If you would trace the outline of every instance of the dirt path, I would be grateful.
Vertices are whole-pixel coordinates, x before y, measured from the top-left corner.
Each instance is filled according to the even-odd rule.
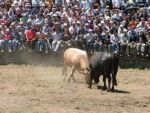
[[[86,84],[84,82],[84,77],[78,74],[74,77],[76,77],[77,82],[64,82],[61,73],[62,67],[55,67],[27,66],[23,65],[19,66],[15,65],[9,65],[7,66],[0,66],[0,113],[150,113],[150,71],[146,70],[145,71],[141,70],[120,70],[117,77],[118,81],[117,91],[114,93],[109,93],[98,89],[93,85],[93,89],[88,89]],[[99,84],[102,85],[102,82]]]

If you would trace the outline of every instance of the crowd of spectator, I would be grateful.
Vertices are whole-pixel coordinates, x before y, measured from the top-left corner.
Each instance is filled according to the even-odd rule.
[[[120,51],[122,55],[132,55],[132,49],[136,50],[136,54],[139,54],[147,56],[150,54],[150,7],[146,3],[142,4],[143,10],[139,10],[133,7],[139,7],[139,5],[135,2],[131,3],[130,1],[124,0],[69,0],[55,0],[53,4],[48,5],[43,1],[41,5],[33,5],[27,2],[23,5],[15,0],[14,3],[12,3],[10,8],[5,8],[3,0],[0,0],[0,53],[9,52],[20,51],[28,47],[39,52],[49,53],[51,51],[55,53],[61,48],[62,42],[68,42],[71,40],[83,40],[86,48],[92,51],[90,52],[101,51]],[[130,8],[130,5],[134,6]]]

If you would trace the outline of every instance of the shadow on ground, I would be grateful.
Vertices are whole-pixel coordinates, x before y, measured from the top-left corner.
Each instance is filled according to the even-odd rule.
[[[131,92],[129,92],[124,90],[116,89],[113,91],[111,92],[114,93],[118,93],[127,94]],[[97,88],[103,91],[105,91],[103,88],[103,86],[97,86]]]

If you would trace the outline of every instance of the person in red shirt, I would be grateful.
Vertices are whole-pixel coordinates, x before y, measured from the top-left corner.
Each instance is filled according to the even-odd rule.
[[[6,17],[4,15],[2,19],[0,19],[0,24],[3,24],[7,26],[8,28],[10,24],[10,23]]]
[[[25,33],[26,35],[26,39],[27,41],[31,41],[35,40],[36,36],[36,32],[32,29],[31,29],[29,31],[28,29]]]
[[[26,42],[27,46],[31,49],[34,49],[35,47],[36,42],[37,42],[35,29],[33,27],[32,29],[25,31],[26,38]]]

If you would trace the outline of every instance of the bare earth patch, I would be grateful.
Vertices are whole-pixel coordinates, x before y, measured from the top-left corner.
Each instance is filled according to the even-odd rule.
[[[75,77],[78,82],[71,82],[63,81],[63,76],[61,75],[62,67],[57,67],[49,66],[45,67],[39,66],[15,65],[9,65],[5,66],[0,66],[0,113],[150,113],[150,70],[135,70],[131,69],[127,70],[119,70],[117,77],[118,81],[118,85],[115,93],[107,92],[98,89],[94,84],[92,89],[88,89],[84,81],[84,77],[80,74],[76,73]],[[101,87],[103,85],[102,81],[101,79],[100,84]]]

